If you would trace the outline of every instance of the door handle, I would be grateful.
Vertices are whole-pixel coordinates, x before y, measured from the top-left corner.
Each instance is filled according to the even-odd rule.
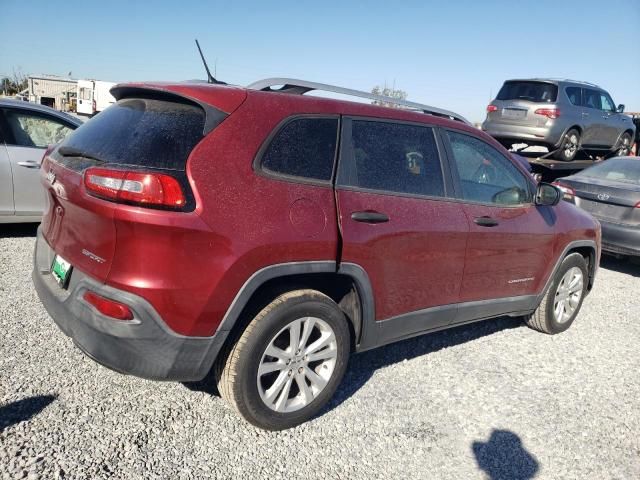
[[[389,217],[383,213],[372,211],[361,211],[357,212],[353,212],[351,215],[352,220],[359,222],[375,224],[380,223],[384,223],[389,221]]]
[[[23,167],[30,168],[39,169],[41,164],[35,161],[20,161],[22,162],[17,162],[18,165]]]
[[[583,112],[580,114],[584,117],[588,117],[589,115],[589,113],[587,112]]]
[[[476,217],[473,222],[480,226],[487,227],[493,227],[499,225],[498,221],[490,217],[486,216],[481,216],[483,217]]]

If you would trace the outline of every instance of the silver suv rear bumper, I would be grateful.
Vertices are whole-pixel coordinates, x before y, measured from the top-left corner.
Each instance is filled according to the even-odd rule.
[[[499,123],[491,121],[486,121],[482,124],[481,129],[493,137],[499,140],[513,140],[516,144],[517,142],[536,144],[548,146],[559,147],[564,134],[562,127],[558,125],[545,126],[541,127]]]

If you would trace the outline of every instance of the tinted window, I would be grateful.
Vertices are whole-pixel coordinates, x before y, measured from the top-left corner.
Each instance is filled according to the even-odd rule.
[[[600,92],[590,89],[585,89],[584,92],[585,97],[584,100],[584,106],[591,108],[601,110],[601,101]]]
[[[530,201],[530,193],[528,183],[522,173],[507,159],[494,148],[482,141],[471,136],[452,132],[448,133],[454,159],[454,163],[460,179],[463,199],[477,202],[510,205],[522,204]]]
[[[440,161],[432,129],[427,127],[381,122],[353,120],[352,125],[352,133],[350,149],[351,169],[341,182],[346,185],[376,190],[434,196],[444,196],[444,187]]]
[[[9,131],[7,142],[11,144],[26,147],[31,147],[44,148],[51,144],[57,143],[64,139],[72,130],[69,125],[65,124],[61,121],[47,115],[30,112],[21,110],[5,110],[6,125]]]
[[[205,112],[198,106],[177,101],[139,98],[129,98],[118,101],[79,128],[63,142],[62,147],[83,152],[88,156],[110,163],[184,170],[189,153],[202,138],[205,119]]]
[[[577,176],[585,177],[609,180],[637,185],[640,185],[640,160],[631,159],[611,159],[584,170]]]
[[[277,133],[262,156],[262,168],[267,171],[288,175],[327,181],[331,179],[336,150],[338,121],[336,118],[300,118],[288,121]]]
[[[566,89],[566,93],[569,100],[571,104],[577,106],[581,106],[582,104],[582,89],[578,87],[567,87]]]
[[[557,98],[557,93],[558,89],[556,85],[542,82],[528,81],[514,81],[512,82],[505,82],[497,96],[497,100],[525,100],[538,103],[555,102]]]

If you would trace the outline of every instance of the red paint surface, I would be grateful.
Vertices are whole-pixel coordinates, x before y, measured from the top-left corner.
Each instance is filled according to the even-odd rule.
[[[53,249],[83,272],[112,286],[140,295],[151,303],[170,328],[183,335],[204,336],[213,334],[240,288],[254,272],[269,265],[295,261],[338,260],[338,209],[343,238],[342,261],[357,263],[366,269],[374,289],[377,320],[432,306],[540,291],[556,259],[569,240],[595,238],[594,220],[566,202],[552,208],[552,224],[542,217],[538,208],[498,209],[493,207],[465,206],[460,202],[422,199],[348,191],[265,178],[253,172],[252,161],[267,136],[284,118],[297,113],[337,113],[412,121],[455,128],[483,138],[501,150],[497,143],[474,128],[453,121],[407,111],[320,98],[249,91],[233,87],[179,84],[156,84],[152,87],[172,91],[234,112],[196,146],[188,159],[187,172],[196,200],[196,210],[189,213],[160,211],[112,203],[86,195],[80,174],[44,159],[43,181],[52,203],[43,220],[44,234]],[[390,216],[390,222],[376,225],[353,222],[350,213],[363,210],[378,210]],[[501,220],[500,228],[480,230],[469,218],[481,214],[489,214]],[[500,287],[507,279],[530,276],[537,278],[532,284],[516,284],[509,290]],[[57,180],[52,187],[44,176],[52,168]],[[81,251],[86,250],[106,260],[101,264]],[[323,228],[318,227],[322,216],[326,218]]]

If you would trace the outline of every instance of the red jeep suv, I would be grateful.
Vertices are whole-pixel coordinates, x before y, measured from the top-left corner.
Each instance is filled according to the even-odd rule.
[[[38,233],[33,278],[39,297],[59,327],[90,358],[117,371],[157,380],[197,381],[214,372],[221,395],[251,424],[273,430],[295,426],[314,416],[333,395],[345,372],[349,355],[417,335],[498,316],[523,316],[529,326],[552,335],[566,330],[574,320],[593,282],[600,256],[600,227],[595,219],[567,202],[559,202],[561,192],[549,184],[537,184],[501,145],[451,112],[390,98],[404,109],[302,95],[314,88],[369,97],[364,93],[301,81],[278,79],[247,88],[202,84],[123,84],[111,90],[117,102],[71,134],[63,143],[45,154],[40,175],[49,203]]]

